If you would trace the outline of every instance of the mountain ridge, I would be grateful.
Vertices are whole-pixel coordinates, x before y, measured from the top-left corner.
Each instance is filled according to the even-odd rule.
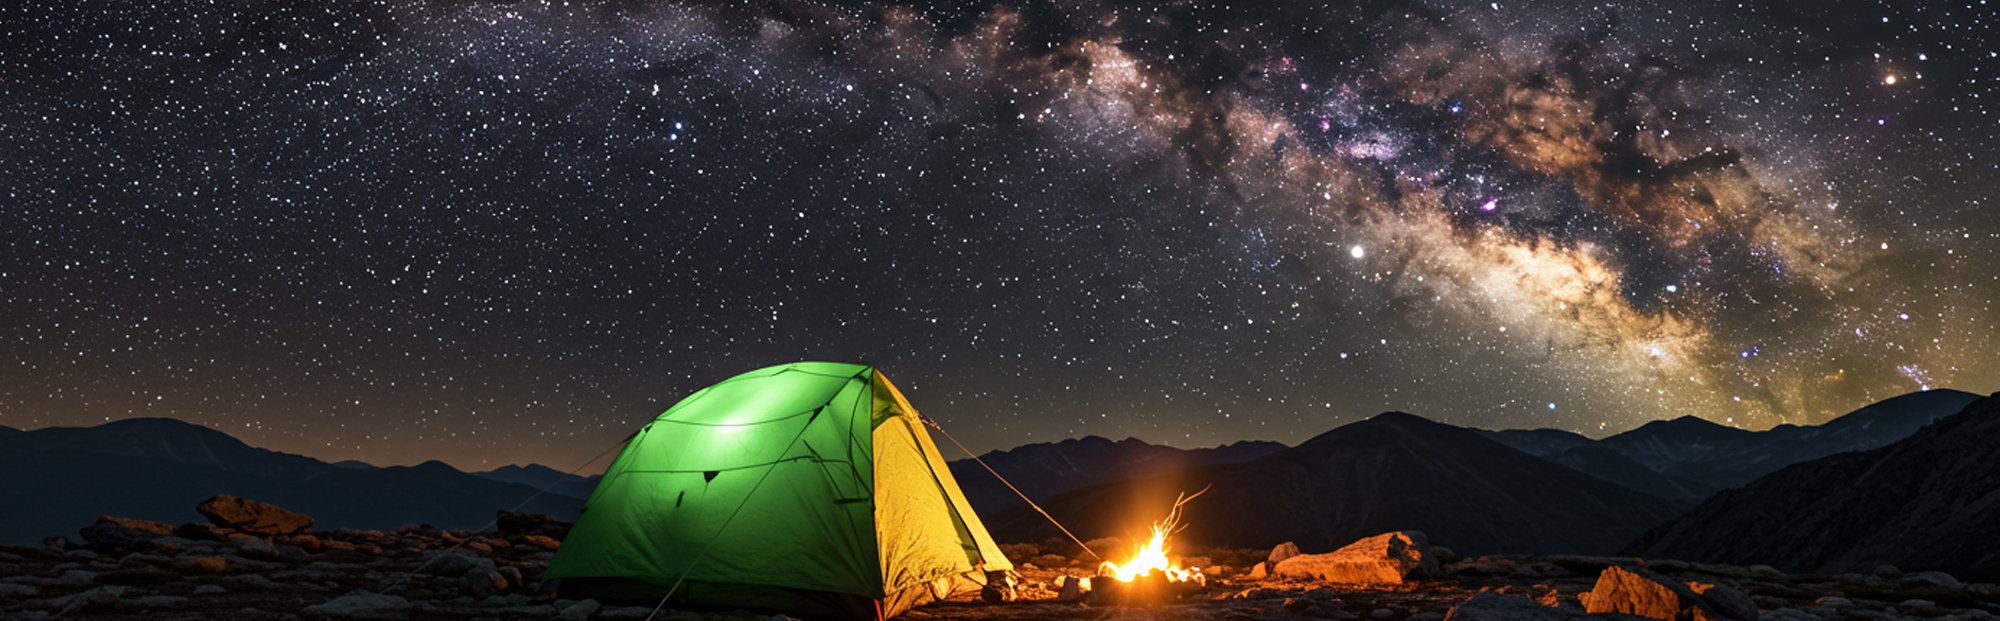
[[[1883,563],[1909,570],[1942,570],[1970,580],[2000,580],[2000,549],[1977,543],[2000,540],[2000,392],[1920,428],[1915,434],[1886,446],[1794,464],[1739,489],[1720,492],[1682,516],[1636,538],[1626,551],[1654,557],[1718,563],[1747,558],[1778,567],[1817,573],[1866,572]]]

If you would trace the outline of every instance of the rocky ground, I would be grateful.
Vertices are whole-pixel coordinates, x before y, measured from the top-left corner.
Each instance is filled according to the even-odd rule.
[[[1420,533],[1390,533],[1325,554],[1298,554],[1295,547],[1264,551],[1198,550],[1185,561],[1203,569],[1207,584],[1161,606],[1108,606],[1062,583],[1094,572],[1094,566],[1063,546],[1009,545],[1006,552],[1021,566],[1014,601],[992,604],[970,593],[908,612],[905,619],[1343,619],[1393,621],[1573,621],[1587,616],[1676,621],[1882,621],[1900,619],[1985,621],[2000,613],[2000,587],[1962,583],[1948,575],[1881,568],[1872,575],[1801,576],[1770,569],[1603,557],[1508,556],[1461,559],[1424,543]],[[220,497],[200,508],[211,521],[177,526],[108,516],[81,530],[81,541],[53,537],[40,547],[0,547],[0,618],[285,620],[290,619],[645,619],[651,609],[560,599],[539,578],[569,525],[540,516],[502,513],[495,528],[480,533],[415,526],[388,531],[311,531],[311,519],[260,503]],[[743,612],[668,612],[657,619],[768,621],[774,617]]]

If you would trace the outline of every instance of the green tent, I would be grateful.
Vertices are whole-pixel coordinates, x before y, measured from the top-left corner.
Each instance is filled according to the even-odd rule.
[[[1012,569],[969,505],[912,406],[879,370],[858,364],[803,362],[766,368],[733,377],[688,396],[639,430],[609,467],[545,575],[560,580],[562,596],[655,601],[669,594],[677,604],[758,609],[811,618],[888,618],[923,603],[984,584],[986,572]]]

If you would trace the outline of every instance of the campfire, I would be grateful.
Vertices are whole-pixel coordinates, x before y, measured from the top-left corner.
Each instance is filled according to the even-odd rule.
[[[1131,557],[1123,563],[1107,561],[1100,565],[1097,577],[1091,581],[1091,601],[1099,604],[1150,606],[1177,599],[1183,594],[1198,590],[1206,585],[1206,578],[1199,569],[1183,568],[1171,554],[1170,543],[1172,536],[1184,528],[1180,523],[1183,505],[1206,492],[1205,488],[1196,494],[1178,496],[1167,516],[1152,525],[1150,540],[1135,549]]]

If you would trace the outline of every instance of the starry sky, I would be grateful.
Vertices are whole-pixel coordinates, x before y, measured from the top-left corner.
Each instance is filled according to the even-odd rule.
[[[609,446],[685,394],[741,371],[806,358],[874,363],[975,450],[1096,433],[1192,447],[1251,438],[1293,442],[1391,408],[1471,427],[1558,427],[1597,436],[1684,414],[1748,428],[1820,422],[1874,400],[1926,387],[2000,390],[2000,212],[2000,9],[1986,0],[1857,2],[1523,1],[880,2],[31,0],[0,5],[0,425],[30,428],[162,415],[214,426],[262,447],[391,465],[437,458],[468,469],[536,461],[567,470]]]

